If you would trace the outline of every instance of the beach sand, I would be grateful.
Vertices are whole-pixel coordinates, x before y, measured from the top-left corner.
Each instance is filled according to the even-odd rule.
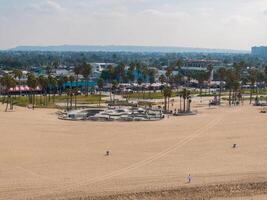
[[[140,193],[146,191],[153,191],[174,190],[181,188],[194,188],[220,184],[265,183],[267,179],[267,114],[259,114],[259,108],[248,105],[233,107],[226,106],[209,108],[199,103],[194,105],[198,110],[198,116],[172,117],[156,122],[115,122],[63,121],[57,119],[56,110],[50,109],[41,109],[31,110],[24,108],[16,107],[14,112],[4,112],[4,106],[0,105],[0,199],[6,200],[29,199],[64,199],[94,196],[103,196],[121,193]],[[267,190],[263,189],[258,192],[252,192],[256,199],[266,199]],[[190,174],[193,181],[188,185],[186,177]],[[105,156],[106,149],[111,151],[111,156]],[[151,198],[147,196],[138,199],[162,199],[160,198]],[[233,143],[237,144],[237,148],[232,148]],[[214,194],[213,199],[221,199]],[[252,197],[241,197],[247,200]],[[120,198],[125,200],[127,195]],[[239,198],[235,196],[230,200]]]

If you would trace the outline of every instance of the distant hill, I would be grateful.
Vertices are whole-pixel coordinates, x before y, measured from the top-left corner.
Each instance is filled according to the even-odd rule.
[[[182,47],[178,47],[144,46],[134,46],[112,45],[108,45],[104,46],[96,45],[60,45],[58,46],[18,46],[14,48],[10,49],[10,51],[47,51],[52,52],[50,51],[61,52],[95,52],[99,51],[106,52],[153,52],[174,53],[188,52],[191,53],[202,53],[200,52],[207,53],[249,53],[249,51],[240,50],[220,49],[214,49],[200,48]]]

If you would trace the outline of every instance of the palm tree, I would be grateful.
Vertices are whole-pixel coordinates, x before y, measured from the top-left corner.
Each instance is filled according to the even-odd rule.
[[[166,82],[166,77],[162,74],[161,76],[160,74],[159,80],[161,84],[167,83]]]
[[[115,91],[118,85],[118,82],[115,80],[112,81],[112,86],[110,92],[111,93],[112,90],[113,92],[113,101],[115,101]],[[112,95],[110,95],[110,96],[111,96]]]
[[[61,97],[63,89],[64,85],[64,77],[62,76],[58,77],[57,78],[58,87],[59,91],[59,94]]]
[[[75,66],[73,72],[74,70],[74,74],[76,75],[76,81],[78,81],[79,74],[82,72],[82,67],[80,65],[76,65],[78,66]]]
[[[122,63],[121,63],[115,68],[115,72],[117,73],[119,80],[119,82],[122,82],[125,78],[125,65]]]
[[[134,80],[134,73],[133,75],[134,71],[134,67],[133,69],[132,65],[128,68],[127,73],[127,80],[128,78],[129,82],[133,82]]]
[[[5,111],[6,113],[8,109],[8,105],[10,104],[10,108],[12,111],[13,107],[13,103],[12,98],[10,92],[10,88],[15,88],[16,84],[16,82],[14,78],[9,75],[5,74],[7,75],[4,75],[1,79],[1,83],[6,89],[7,100],[6,101],[6,107]]]
[[[23,75],[22,71],[18,69],[14,69],[13,72],[14,77],[17,78],[18,78],[19,84],[19,92],[21,96],[21,79]]]
[[[45,100],[44,105],[48,106],[47,105],[47,97],[48,83],[48,79],[44,76],[42,75],[38,77],[38,82],[42,90],[42,92],[45,96]],[[40,103],[42,106],[43,102],[42,104],[42,99],[40,96]]]
[[[155,70],[150,68],[149,70],[148,68],[148,73],[150,86],[149,91],[149,97],[151,94],[152,84],[156,82],[155,81],[156,71]]]
[[[139,62],[135,64],[135,68],[137,72],[137,79],[141,77],[141,64]]]
[[[221,102],[221,95],[222,91],[223,81],[225,80],[226,72],[226,68],[223,67],[218,69],[218,74],[220,82],[219,98],[219,102]]]
[[[65,90],[67,97],[66,101],[67,99],[67,110],[69,110],[69,95],[70,93],[68,88],[66,92]],[[69,78],[66,76],[63,77],[64,84],[68,83],[69,82]]]
[[[114,78],[114,69],[112,65],[108,65],[107,67],[108,77],[109,83],[111,83],[113,78]]]
[[[237,97],[237,93],[240,88],[240,81],[238,77],[235,69],[230,69],[226,70],[226,76],[225,80],[229,89],[229,105],[231,105],[236,101]]]
[[[70,76],[69,78],[70,84],[69,97],[70,95],[70,109],[72,109],[73,97],[73,83],[75,80],[74,76]]]
[[[138,100],[140,97],[140,87],[143,92],[143,86],[142,85],[143,81],[142,77],[139,77],[137,81],[138,85],[138,91],[137,89],[138,95]]]
[[[200,90],[200,96],[202,96],[202,91],[203,85],[205,80],[207,80],[209,74],[205,71],[196,71],[193,76],[198,82]]]
[[[257,72],[257,82],[258,82],[262,84],[265,80],[265,75],[263,71],[259,70]],[[257,96],[258,98],[258,93],[260,92],[262,87],[258,88],[257,86],[256,94],[257,92]],[[259,89],[259,92],[258,91]]]
[[[179,59],[177,60],[175,66],[176,64],[175,68],[176,66],[176,70],[180,71],[183,64],[184,64],[183,60]]]
[[[78,88],[78,87],[77,83],[78,85],[79,75],[82,71],[82,69],[80,65],[78,65],[74,67],[74,73],[76,76],[76,86],[75,84],[76,87],[74,95],[75,101],[75,110],[77,107],[77,98],[78,90],[77,92]]]
[[[92,66],[89,64],[85,62],[81,65],[81,73],[85,79],[86,83],[86,96],[88,96],[89,87],[88,83],[90,74],[92,73]]]
[[[101,78],[100,77],[97,81],[97,84],[100,95],[99,96],[99,106],[100,108],[101,98],[102,94],[101,93],[104,86],[104,80]]]
[[[184,88],[181,94],[181,96],[183,99],[183,112],[186,112],[186,99],[189,104],[187,105],[188,111],[190,110],[190,106],[191,100],[189,103],[190,95],[190,91]]]
[[[250,88],[250,105],[252,102],[252,97],[254,86],[257,80],[257,73],[258,73],[256,69],[251,69],[250,71],[249,69],[249,74]]]
[[[60,64],[59,60],[54,60],[51,64],[51,66],[55,69],[57,69],[58,68]]]
[[[48,97],[49,95],[48,99],[49,97],[49,103],[51,99],[51,92],[53,89],[53,83],[54,79],[52,75],[50,73],[48,76]]]
[[[171,80],[173,75],[174,67],[170,66],[168,67],[167,67],[165,75],[167,78],[167,80],[170,84],[171,82]]]
[[[55,101],[55,96],[57,92],[57,87],[58,83],[56,78],[51,76],[49,82],[50,85],[52,89],[53,95],[53,104]]]
[[[231,105],[232,100],[231,102],[233,83],[235,78],[235,74],[233,70],[234,69],[227,69],[226,71],[226,75],[225,80],[227,85],[229,89],[229,95],[228,99],[229,105],[230,107]]]
[[[164,110],[167,111],[167,101],[168,103],[168,112],[169,110],[169,98],[171,97],[172,93],[172,91],[170,87],[166,86],[165,86],[163,90],[164,100]]]
[[[33,107],[32,107],[34,110],[35,106],[35,94],[34,90],[37,88],[38,84],[37,80],[34,74],[30,73],[27,76],[27,84],[30,88],[31,92],[30,102],[31,102]]]

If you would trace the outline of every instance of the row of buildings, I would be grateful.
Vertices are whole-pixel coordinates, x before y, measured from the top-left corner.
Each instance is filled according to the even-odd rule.
[[[92,87],[96,86],[97,79],[101,76],[102,71],[108,68],[109,64],[116,68],[117,64],[113,63],[90,63],[92,67],[92,71],[89,82],[85,82],[84,77],[81,75],[78,76],[79,81],[77,82],[71,83],[65,83],[64,87],[71,87],[71,85],[69,84],[73,84],[77,87],[84,87],[85,84],[90,87]],[[213,66],[214,69],[218,68],[222,66],[222,62],[215,60],[195,60],[189,59],[191,60],[186,60],[181,67],[182,70],[207,70],[209,65]],[[55,77],[73,76],[77,77],[74,73],[74,66],[60,66],[57,68],[52,70],[51,75]],[[29,71],[22,71],[23,74],[19,81],[17,77],[17,79],[21,84],[27,88],[27,75],[29,72],[33,73],[37,76],[43,75],[47,76],[45,68],[39,67],[34,67]],[[160,70],[156,68],[152,68],[156,70],[155,82],[159,83],[159,77],[166,74],[166,71],[168,66],[163,66]],[[4,75],[5,74],[12,73],[12,71],[10,71],[0,70],[0,77]],[[135,80],[138,80],[138,76],[142,76],[136,72],[134,72]],[[173,73],[175,76],[178,72],[179,71],[174,71]],[[126,66],[125,69],[127,70],[130,66]],[[149,82],[147,79],[145,82]]]
[[[186,71],[190,71],[207,70],[209,65],[211,65],[215,70],[223,66],[223,62],[216,60],[203,60],[189,59],[185,61],[181,67],[182,70]],[[116,68],[117,64],[115,63],[90,63],[92,67],[92,71],[90,76],[90,80],[96,81],[101,75],[102,71],[106,69],[110,65],[111,65]],[[71,75],[75,76],[74,71],[74,66],[60,66],[56,69],[52,69],[52,75],[57,77],[64,76],[71,76]],[[166,68],[167,70],[168,66],[162,66],[160,70],[154,67],[152,68],[156,70],[156,81],[158,81],[159,76],[166,73]],[[32,70],[37,76],[43,75],[47,75],[45,69],[38,67],[33,67]],[[138,75],[136,72],[134,76],[135,76],[136,81],[138,79]],[[24,71],[25,77],[24,75],[24,79],[26,79],[26,74],[29,72]],[[83,79],[82,75],[79,75],[79,79]],[[125,69],[127,70],[130,67],[126,65]]]

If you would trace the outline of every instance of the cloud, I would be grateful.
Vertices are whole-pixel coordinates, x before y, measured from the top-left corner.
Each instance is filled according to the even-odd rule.
[[[0,31],[0,48],[14,46],[20,44],[76,44],[132,44],[161,45],[196,46],[220,48],[248,48],[253,44],[266,42],[267,26],[263,14],[267,15],[267,0],[224,0],[222,1],[208,0],[98,0],[4,0],[7,4],[0,3]]]
[[[239,25],[243,25],[254,24],[256,21],[251,18],[239,15],[231,15],[233,16],[226,17],[222,19],[222,23],[226,25],[232,25],[236,26]]]
[[[37,3],[33,3],[28,5],[23,9],[26,11],[32,13],[32,12],[40,14],[54,14],[59,12],[63,10],[63,8],[60,4],[55,1],[49,0],[45,0],[47,1],[41,1]]]
[[[163,11],[155,9],[147,9],[143,11],[142,10],[141,14],[149,17],[153,17],[161,19],[176,20],[184,20],[184,19],[189,17],[190,15],[188,13],[184,12],[179,12]]]

